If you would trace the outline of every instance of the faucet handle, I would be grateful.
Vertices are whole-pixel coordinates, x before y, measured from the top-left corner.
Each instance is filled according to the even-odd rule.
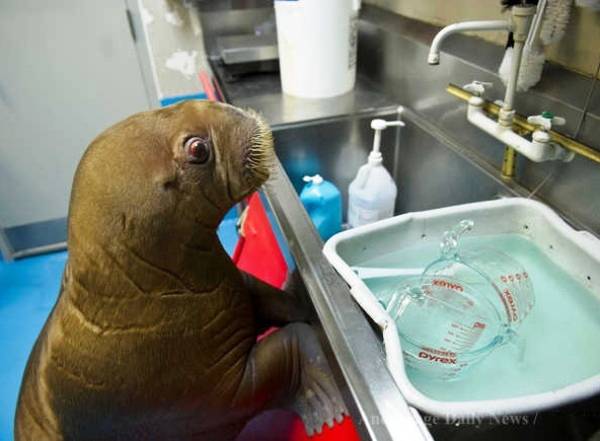
[[[556,126],[563,126],[566,122],[565,118],[556,116],[552,112],[546,111],[541,114],[531,116],[527,118],[527,122],[541,126],[542,129],[546,130],[550,130],[554,124]]]
[[[485,93],[486,87],[490,88],[493,87],[493,83],[489,82],[474,81],[470,83],[463,86],[463,89],[467,91],[472,93],[474,95],[479,97]]]

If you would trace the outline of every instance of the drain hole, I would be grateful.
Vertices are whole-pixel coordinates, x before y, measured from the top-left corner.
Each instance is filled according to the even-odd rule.
[[[524,229],[528,230],[529,228],[529,227],[526,223],[524,226]]]
[[[588,275],[587,278],[588,281],[591,281],[591,276]]]
[[[552,251],[554,249],[553,245],[549,245],[549,247]]]
[[[422,239],[426,237],[426,234],[424,233],[422,234],[421,235],[421,239]]]

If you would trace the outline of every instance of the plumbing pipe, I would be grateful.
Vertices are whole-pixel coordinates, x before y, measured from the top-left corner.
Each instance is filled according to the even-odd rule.
[[[539,0],[534,17],[533,16],[529,34],[528,35],[525,46],[530,50],[533,48],[540,47],[539,36],[541,28],[541,25],[543,21],[543,17],[547,2],[547,0]]]
[[[512,180],[515,174],[516,158],[516,151],[511,146],[506,146],[503,158],[503,162],[501,170],[501,178],[508,180]]]
[[[505,20],[486,20],[482,21],[469,21],[452,24],[445,27],[437,33],[432,42],[427,61],[431,65],[435,65],[439,64],[440,54],[440,45],[445,38],[452,34],[467,31],[481,31],[500,30],[511,31],[511,24]]]
[[[469,122],[478,127],[490,135],[504,143],[532,161],[537,162],[560,159],[566,159],[562,149],[550,143],[549,135],[542,131],[534,131],[532,142],[515,133],[510,126],[505,126],[490,118],[486,115],[483,109],[483,100],[479,97],[474,97],[469,100],[467,114],[467,118]]]
[[[529,34],[532,20],[536,12],[536,6],[526,5],[516,5],[511,8],[510,21],[476,21],[457,23],[445,27],[434,37],[428,56],[428,64],[439,64],[439,48],[443,40],[450,34],[465,31],[498,30],[504,30],[512,32],[515,43],[513,53],[510,76],[506,89],[505,98],[498,113],[498,122],[490,118],[484,112],[485,100],[480,97],[483,93],[485,88],[485,84],[475,82],[465,87],[474,93],[469,100],[467,115],[468,121],[534,162],[559,159],[565,161],[571,160],[573,155],[552,142],[552,138],[548,131],[551,127],[537,130],[533,132],[531,141],[514,132],[512,128],[515,114],[514,105],[514,100],[524,46]]]
[[[533,18],[536,12],[536,6],[530,5],[516,5],[511,8],[511,17],[513,37],[515,42],[519,41],[524,43],[527,39]]]
[[[552,142],[559,144],[562,148],[573,154],[579,155],[600,165],[600,152],[586,145],[553,130],[548,131]],[[450,94],[461,100],[469,101],[474,95],[460,87],[450,83],[446,90]],[[528,132],[532,132],[536,130],[537,126],[527,121],[527,119],[521,115],[515,114],[513,121],[514,126],[519,129]],[[497,104],[485,100],[482,106],[484,111],[494,116],[498,115],[500,108]]]
[[[508,83],[506,87],[505,97],[502,108],[506,112],[510,112],[514,110],[514,100],[520,67],[524,44],[522,41],[518,42],[515,40],[513,51],[513,55],[511,67],[511,71]],[[506,125],[511,126],[512,124],[512,114],[510,120]]]
[[[511,127],[514,113],[509,113],[514,111],[514,100],[519,73],[524,45],[529,33],[530,28],[533,16],[536,11],[536,6],[514,6],[511,10],[512,28],[514,43],[513,54],[510,77],[507,85],[503,107],[503,111],[500,115],[499,123]]]

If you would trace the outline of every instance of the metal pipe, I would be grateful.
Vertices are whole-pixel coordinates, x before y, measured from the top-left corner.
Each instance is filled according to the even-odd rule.
[[[513,51],[513,55],[511,67],[511,71],[508,83],[506,87],[505,99],[504,100],[503,109],[506,111],[513,111],[514,101],[519,73],[522,55],[523,51],[524,43],[515,41]]]
[[[432,42],[428,57],[428,64],[433,65],[439,64],[440,54],[440,45],[445,38],[452,34],[467,31],[481,31],[502,30],[509,31],[511,30],[511,26],[509,22],[505,20],[488,20],[484,21],[469,21],[452,24],[445,27],[437,33]]]
[[[12,261],[14,258],[14,251],[1,225],[0,227],[0,253],[5,261]]]
[[[19,251],[15,251],[12,255],[12,259],[19,259],[31,256],[48,253],[66,250],[67,248],[67,242],[59,242],[59,243],[30,248]]]
[[[541,24],[543,20],[544,11],[546,10],[547,0],[539,0],[537,5],[536,12],[532,19],[531,29],[527,36],[526,45],[530,51],[533,48],[540,48],[539,38],[539,34],[541,29]]]
[[[514,99],[516,91],[523,52],[524,45],[529,34],[532,18],[536,10],[534,6],[514,6],[511,10],[512,26],[514,45],[510,77],[506,89],[505,97],[503,106],[504,114],[501,113],[499,122],[509,126],[512,125],[512,114],[506,114],[513,111],[514,107]]]
[[[512,148],[506,145],[505,149],[501,173],[501,177],[504,179],[511,180],[513,179],[515,174],[516,156],[516,151]]]
[[[549,133],[552,141],[556,142],[566,149],[595,162],[600,164],[600,152],[588,146],[553,130],[550,130]],[[528,122],[526,118],[516,113],[513,119],[513,127],[519,128],[531,133],[539,128]],[[447,88],[447,92],[458,98],[468,102],[474,95],[458,86],[450,83]],[[499,115],[501,107],[494,103],[484,100],[483,109],[488,113],[494,116]]]

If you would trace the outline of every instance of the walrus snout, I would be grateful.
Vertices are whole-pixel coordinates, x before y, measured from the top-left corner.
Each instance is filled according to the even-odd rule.
[[[245,113],[253,120],[254,126],[252,133],[246,146],[243,152],[243,159],[242,164],[244,168],[244,174],[249,183],[258,186],[265,182],[268,178],[275,159],[273,137],[270,128],[261,116],[252,110],[246,110]]]

